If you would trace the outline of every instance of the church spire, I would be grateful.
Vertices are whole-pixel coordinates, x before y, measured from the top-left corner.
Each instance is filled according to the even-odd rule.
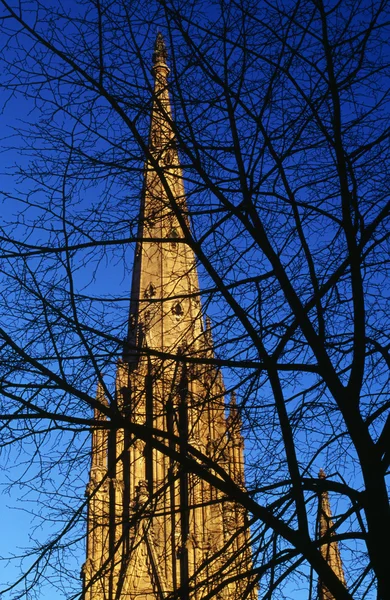
[[[325,537],[331,538],[334,537],[333,524],[328,492],[325,490],[321,492],[319,500],[319,508],[317,525],[318,529],[318,536],[320,540]],[[346,585],[342,563],[338,543],[337,541],[323,543],[320,547],[320,551],[323,557],[343,584]],[[334,597],[320,580],[318,583],[318,594],[319,600],[334,600]],[[321,468],[319,474],[319,478],[323,480],[327,477],[325,473]]]
[[[143,426],[150,439],[137,439],[126,429],[111,428],[107,439],[105,423],[95,431],[93,465],[105,467],[91,470],[88,510],[88,534],[87,559],[84,569],[84,600],[102,600],[106,598],[184,598],[192,600],[208,595],[214,584],[222,600],[247,597],[252,600],[257,596],[253,583],[250,541],[246,510],[227,499],[219,490],[186,469],[189,454],[194,448],[222,464],[239,485],[243,485],[243,447],[238,410],[233,400],[227,433],[222,376],[216,368],[199,360],[193,365],[189,355],[199,359],[212,357],[211,322],[204,333],[194,253],[187,242],[182,223],[189,223],[168,87],[167,49],[160,33],[156,40],[152,66],[154,88],[149,141],[146,155],[137,247],[135,253],[130,308],[129,332],[124,360],[118,361],[113,401],[120,414],[131,422]],[[152,443],[157,431],[165,432],[166,451],[162,451]],[[105,403],[103,390],[99,387],[98,398]]]
[[[153,55],[152,71],[154,78],[154,90],[147,158],[145,163],[144,184],[142,195],[137,245],[134,262],[126,359],[132,366],[138,364],[141,349],[157,350],[173,354],[184,348],[196,350],[202,331],[199,292],[194,253],[184,241],[185,235],[175,213],[178,209],[187,221],[187,209],[181,170],[172,119],[172,111],[168,87],[167,51],[162,35],[158,32]]]

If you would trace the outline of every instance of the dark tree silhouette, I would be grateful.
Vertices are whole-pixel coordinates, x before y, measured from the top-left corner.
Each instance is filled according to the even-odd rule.
[[[156,31],[163,31],[169,52],[171,93],[175,114],[172,124],[184,173],[188,215],[168,192],[170,204],[198,261],[204,310],[210,315],[215,358],[177,357],[178,362],[209,364],[223,372],[227,391],[235,391],[246,444],[247,491],[233,484],[199,454],[174,456],[189,471],[207,480],[249,511],[260,597],[313,596],[317,574],[336,598],[390,597],[387,548],[390,532],[388,486],[390,427],[388,389],[390,359],[388,274],[389,260],[389,3],[378,0],[257,2],[241,0],[227,2],[91,0],[61,4],[47,0],[21,2],[0,0],[1,46],[0,90],[2,111],[3,155],[11,165],[2,181],[0,328],[1,449],[8,490],[24,499],[34,515],[32,536],[24,557],[16,556],[21,575],[1,588],[10,598],[33,597],[49,579],[66,597],[79,597],[80,583],[73,569],[85,532],[85,487],[94,408],[106,414],[105,428],[126,428],[133,435],[173,457],[169,442],[147,427],[128,423],[116,411],[112,392],[116,361],[122,352],[128,317],[130,276],[145,158],[154,162],[147,145],[152,87],[150,65]],[[335,577],[322,558],[316,534],[317,497],[329,490],[334,514],[334,539],[339,540],[349,592]],[[111,404],[105,407],[95,396],[98,380]],[[162,185],[166,184],[164,168],[155,164]],[[180,245],[179,233],[173,230],[169,243]],[[51,521],[53,529],[40,531],[39,524]],[[327,471],[327,479],[316,476],[321,466]]]

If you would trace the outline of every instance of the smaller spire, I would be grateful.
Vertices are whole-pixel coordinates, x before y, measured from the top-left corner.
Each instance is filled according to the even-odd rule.
[[[211,319],[207,314],[206,319],[206,324],[204,334],[206,345],[210,350],[213,346],[212,329]]]
[[[319,500],[318,520],[317,525],[319,538],[328,537],[332,539],[334,535],[333,524],[328,492],[325,490],[320,493]],[[346,587],[346,583],[338,543],[337,541],[330,541],[320,546],[320,551],[323,557],[343,584]],[[318,594],[319,600],[334,600],[334,597],[320,579],[318,585]],[[319,479],[326,480],[326,475],[322,467],[319,471]]]
[[[92,458],[91,463],[91,482],[93,478],[96,481],[96,473],[99,473],[99,477],[102,477],[106,471],[107,463],[107,452],[108,430],[103,427],[98,425],[97,422],[102,422],[106,421],[107,417],[99,408],[95,406],[94,411],[94,418],[95,422],[92,428],[92,445],[91,454]],[[108,402],[105,393],[101,374],[97,383],[96,400],[102,407],[108,407]]]
[[[238,409],[237,404],[237,400],[236,393],[233,389],[230,396],[229,409],[229,415],[227,421],[230,437],[235,440],[242,442],[242,437],[241,433],[242,423],[241,416]]]
[[[109,406],[108,401],[106,397],[102,381],[100,376],[98,383],[97,382],[96,399],[102,406],[108,407]],[[94,412],[94,418],[96,419],[105,420],[106,418],[105,414],[100,411],[97,407],[95,407]]]
[[[234,481],[245,490],[244,461],[243,453],[244,449],[244,440],[241,432],[242,426],[241,416],[237,404],[237,400],[236,393],[233,389],[230,396],[229,409],[229,415],[227,420],[228,447],[230,455],[229,464],[230,462],[230,474]]]

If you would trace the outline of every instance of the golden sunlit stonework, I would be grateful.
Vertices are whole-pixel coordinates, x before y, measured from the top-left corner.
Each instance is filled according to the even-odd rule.
[[[252,570],[252,553],[247,511],[186,466],[190,448],[192,459],[218,465],[240,489],[245,489],[243,445],[240,415],[233,393],[226,416],[224,386],[220,372],[213,364],[213,344],[210,320],[204,325],[194,251],[185,241],[183,227],[189,227],[182,176],[175,139],[167,79],[169,73],[165,43],[159,33],[153,56],[154,91],[149,143],[134,263],[128,333],[124,355],[117,368],[115,401],[119,413],[151,433],[159,432],[160,447],[132,436],[127,430],[105,430],[103,412],[95,410],[95,421],[103,423],[93,431],[90,479],[88,486],[87,558],[82,571],[84,600],[141,600],[164,599],[198,600],[214,597],[223,600],[256,600],[257,580]],[[334,536],[327,492],[322,492],[317,529],[320,538]],[[337,541],[321,545],[321,552],[345,586],[345,581]],[[328,591],[319,581],[319,600],[334,600]],[[99,384],[96,398],[103,406],[107,404],[103,388]]]
[[[84,600],[146,600],[168,598],[196,599],[205,598],[213,591],[217,598],[233,600],[245,597],[254,600],[257,596],[255,578],[246,576],[251,568],[251,551],[246,510],[226,498],[220,491],[185,467],[188,450],[197,451],[223,468],[237,485],[244,487],[243,443],[240,418],[233,395],[228,418],[225,413],[223,381],[219,372],[212,364],[213,348],[210,321],[204,326],[194,253],[187,243],[183,243],[183,224],[188,225],[183,184],[175,140],[167,81],[169,70],[164,42],[160,33],[157,38],[153,58],[154,90],[149,147],[150,160],[145,164],[145,177],[133,274],[128,337],[123,360],[118,363],[116,381],[116,402],[119,411],[133,422],[166,433],[161,442],[169,447],[169,455],[121,430],[108,433],[103,427],[93,430],[92,461],[88,494],[87,560],[83,568]],[[107,403],[100,385],[97,399],[103,404]],[[103,414],[95,410],[95,419],[105,421]],[[203,359],[190,363],[182,356]]]

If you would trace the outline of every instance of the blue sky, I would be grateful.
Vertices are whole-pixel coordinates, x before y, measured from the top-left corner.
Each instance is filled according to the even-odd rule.
[[[109,316],[113,316],[114,322],[112,332],[118,335],[123,333],[127,313],[132,252],[132,248],[126,249],[124,253],[119,249],[112,248],[93,263],[81,264],[89,256],[87,252],[78,252],[76,259],[75,283],[79,291],[101,297],[119,299],[109,306],[107,302],[107,323]],[[14,165],[27,165],[28,156],[18,153],[17,148],[20,141],[12,129],[20,127],[20,120],[34,123],[38,113],[33,109],[31,100],[25,100],[18,97],[10,99],[0,116],[0,136],[3,140],[3,146],[17,146],[1,154],[1,189],[13,193],[17,187],[22,193],[28,189],[27,184],[22,182],[17,183],[13,177]],[[104,237],[106,223],[109,236],[115,225],[115,212],[119,209],[118,226],[122,228],[117,232],[119,238],[128,232],[138,204],[141,186],[141,175],[135,168],[132,181],[128,175],[128,194],[126,190],[127,181],[125,176],[107,192],[107,200],[105,213],[95,215],[94,235]],[[15,489],[11,495],[5,494],[0,495],[0,508],[4,518],[6,534],[0,540],[0,557],[10,550],[11,543],[20,548],[31,544],[27,527],[32,519],[32,515],[24,510],[31,505],[23,499],[23,491]],[[93,181],[91,176],[91,180],[72,191],[73,197],[78,203],[78,210],[90,210],[102,193],[104,197],[104,182]],[[1,219],[8,222],[13,221],[15,215],[20,213],[21,205],[13,199],[3,201]],[[74,570],[75,578],[85,557],[80,543],[75,554],[70,560],[69,568]],[[47,534],[51,535],[58,524],[54,526],[44,519],[34,534],[43,540]],[[52,231],[35,228],[28,241],[52,239],[56,237]],[[6,484],[11,468],[19,461],[18,450],[12,450],[8,466],[2,475]],[[84,471],[78,473],[77,485],[82,498],[83,487],[87,479],[87,461],[84,461]],[[136,95],[137,90],[146,94],[143,80],[134,78],[128,91]],[[66,473],[54,473],[54,487],[57,481],[64,481],[65,497],[68,490],[66,486]],[[105,375],[108,381],[112,380],[115,370],[115,363],[112,359]],[[53,598],[53,590],[46,586],[39,595],[41,599]],[[49,193],[36,191],[36,198],[44,207]],[[66,434],[52,453],[59,451],[69,442]],[[86,454],[85,434],[81,434],[78,444]],[[20,224],[13,230],[16,237],[24,234],[24,227]],[[5,579],[12,578],[13,572],[8,564],[4,570]],[[92,393],[95,381],[82,382]],[[12,469],[13,474],[23,473],[23,467],[19,466]],[[37,217],[39,211],[29,208],[31,217]],[[102,308],[103,303],[96,302],[96,316]],[[211,309],[211,314],[218,316],[218,308],[214,305]],[[77,8],[77,3],[72,1],[66,7]],[[53,219],[53,224],[58,228],[59,220]],[[138,163],[134,159],[134,164],[141,164],[143,160],[139,157]],[[95,318],[92,305],[90,319]],[[229,383],[234,380],[227,376],[225,380]],[[261,392],[265,394],[270,391],[265,387]],[[73,500],[69,498],[69,506],[74,506]],[[0,580],[4,578],[1,573],[2,566],[0,562]],[[56,590],[56,597],[61,597],[61,592]],[[32,260],[31,264],[36,266],[39,262]],[[247,447],[249,456],[251,448],[248,442]],[[99,230],[99,220],[104,223]],[[111,133],[116,132],[113,124]],[[305,439],[299,441],[304,446]],[[256,456],[251,455],[251,459],[256,460]],[[300,597],[294,592],[295,599]],[[34,491],[30,499],[34,500]],[[56,124],[60,124],[60,116]],[[39,524],[37,517],[34,521]],[[25,449],[29,448],[25,442]],[[348,463],[349,457],[344,459]]]

